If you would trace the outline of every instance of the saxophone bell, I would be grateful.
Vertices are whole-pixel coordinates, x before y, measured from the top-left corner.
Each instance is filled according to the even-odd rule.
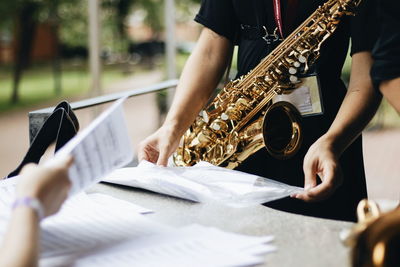
[[[267,110],[264,116],[262,124],[262,128],[264,145],[269,153],[274,157],[278,159],[287,159],[296,154],[301,145],[303,136],[301,129],[301,116],[297,108],[290,103],[285,101],[281,101],[271,105]]]

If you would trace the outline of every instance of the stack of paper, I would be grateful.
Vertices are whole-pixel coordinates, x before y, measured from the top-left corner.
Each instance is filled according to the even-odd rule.
[[[179,230],[172,231],[143,239],[139,238],[122,244],[116,247],[103,251],[101,255],[97,254],[77,261],[76,266],[111,266],[161,267],[180,267],[202,267],[206,266],[210,267],[227,266],[247,266],[264,263],[264,254],[275,250],[275,246],[266,244],[272,241],[272,237],[268,236],[264,237],[252,237],[229,233],[224,232],[214,228],[209,228],[197,225],[192,225]]]
[[[158,166],[146,161],[142,161],[138,167],[117,169],[106,177],[103,181],[116,184],[141,188],[152,191],[198,202],[216,201],[220,201],[225,204],[235,206],[248,206],[267,202],[286,197],[292,194],[301,192],[303,189],[278,182],[273,180],[242,172],[215,166],[206,162],[202,162],[192,167],[164,167]]]
[[[151,211],[105,195],[86,195],[82,193],[70,198],[63,206],[59,213],[42,221],[40,266],[158,266],[172,266],[176,267],[199,266],[245,266],[261,263],[265,260],[262,255],[275,249],[273,246],[266,244],[271,241],[273,237],[253,237],[223,232],[217,229],[196,225],[178,229],[160,224],[148,219],[139,213],[147,213]],[[0,182],[0,227],[0,243],[9,218],[9,211],[10,203],[14,197],[14,189],[16,178]]]

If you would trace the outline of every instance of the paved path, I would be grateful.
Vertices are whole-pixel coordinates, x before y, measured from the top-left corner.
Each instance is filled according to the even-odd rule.
[[[400,129],[392,129],[390,130],[372,131],[364,133],[364,162],[366,166],[366,174],[368,187],[369,197],[374,199],[385,198],[396,200],[400,200]]]
[[[394,130],[372,131],[364,132],[364,152],[368,189],[370,197],[375,199],[382,198],[387,198],[395,200],[400,199],[400,129],[392,129]],[[0,114],[0,160],[0,177],[4,177],[12,168],[16,167],[23,156],[28,146],[28,122],[27,113],[31,110],[51,106],[56,103],[46,103],[39,107]],[[158,126],[158,112],[156,106],[155,94],[150,94],[129,99],[125,106],[130,134],[135,149],[138,142],[155,130]],[[153,72],[146,74],[141,74],[116,83],[110,88],[106,89],[107,93],[112,92],[138,88],[153,84],[162,80],[162,73],[158,72]],[[83,127],[89,123],[97,112],[104,108],[101,107],[95,111],[92,109],[78,111],[77,115]]]

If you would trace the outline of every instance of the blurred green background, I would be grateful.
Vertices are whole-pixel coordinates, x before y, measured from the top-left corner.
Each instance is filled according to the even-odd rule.
[[[34,106],[39,103],[64,98],[81,98],[89,96],[90,73],[88,67],[88,1],[72,0],[1,0],[0,5],[0,93],[0,112],[15,110],[22,107]],[[164,0],[100,0],[101,39],[101,51],[102,73],[101,82],[104,87],[136,74],[154,71],[165,71],[164,52],[165,43],[164,22]],[[198,7],[200,0],[175,0],[175,10],[178,39],[177,69],[181,69],[198,35],[200,28],[191,21]],[[190,30],[195,27],[196,31]]]

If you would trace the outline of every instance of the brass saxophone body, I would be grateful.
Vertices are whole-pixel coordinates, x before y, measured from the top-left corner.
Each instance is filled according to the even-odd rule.
[[[251,155],[265,147],[272,156],[281,159],[287,158],[295,154],[300,146],[302,139],[302,133],[300,123],[300,115],[296,108],[287,102],[279,102],[271,104],[273,97],[279,94],[287,93],[294,89],[301,82],[297,75],[306,73],[319,56],[322,43],[333,34],[343,15],[353,15],[356,8],[361,0],[329,0],[319,8],[249,73],[227,84],[198,116],[184,135],[183,140],[174,155],[174,161],[177,166],[189,166],[201,161],[206,161],[213,164],[233,169]]]

